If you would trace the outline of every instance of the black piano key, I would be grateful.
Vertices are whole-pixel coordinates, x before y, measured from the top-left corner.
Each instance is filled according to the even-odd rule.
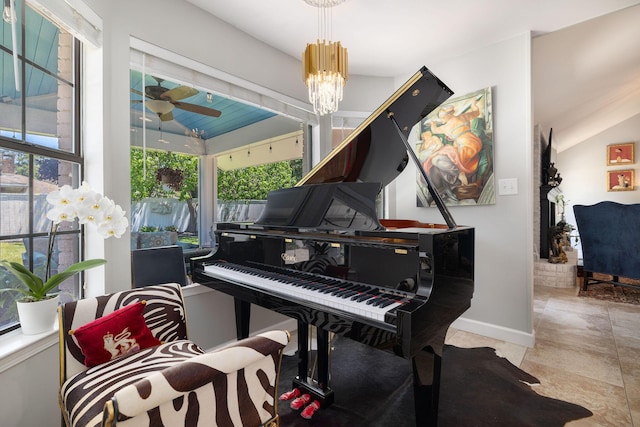
[[[362,294],[352,297],[353,300],[359,302],[363,302],[374,297],[372,294],[366,293],[362,293]]]
[[[335,296],[343,297],[355,291],[349,287],[344,287],[346,288],[341,288],[335,292],[334,293]]]
[[[371,305],[376,304],[380,297],[375,295],[372,295],[372,297],[366,301],[366,304]]]
[[[348,290],[350,291],[341,292],[341,293],[336,296],[338,296],[345,299],[348,299],[354,295],[355,295],[358,293],[352,290]]]
[[[379,307],[383,308],[388,306],[396,302],[395,300],[391,300],[391,299],[386,298],[378,304],[378,308]]]

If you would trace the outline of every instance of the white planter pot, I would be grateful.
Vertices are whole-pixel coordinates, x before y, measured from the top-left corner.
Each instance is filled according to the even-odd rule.
[[[39,334],[53,330],[57,316],[57,307],[59,303],[60,296],[56,296],[53,298],[35,302],[17,302],[18,313],[23,334],[30,335]]]

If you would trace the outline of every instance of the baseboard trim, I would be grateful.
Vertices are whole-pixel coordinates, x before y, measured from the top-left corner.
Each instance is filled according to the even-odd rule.
[[[451,326],[457,329],[476,334],[508,342],[533,348],[535,343],[535,331],[528,333],[513,329],[461,317],[454,321]]]
[[[513,329],[465,318],[458,318],[451,326],[457,329],[476,334],[508,342],[533,348],[535,341],[535,332],[527,333]],[[256,331],[251,331],[251,336],[272,330],[279,329],[287,330],[292,333],[297,330],[297,321],[294,319],[288,319]],[[213,351],[235,342],[235,340],[230,340],[208,350]]]

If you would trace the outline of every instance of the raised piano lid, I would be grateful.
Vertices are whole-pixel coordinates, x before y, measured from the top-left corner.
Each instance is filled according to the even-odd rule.
[[[341,143],[333,150],[294,187],[270,192],[265,209],[255,224],[264,226],[325,229],[378,230],[384,228],[378,220],[375,208],[375,199],[380,190],[392,181],[405,169],[410,157],[421,166],[407,140],[411,128],[452,95],[452,91],[426,68],[422,67]],[[449,228],[456,226],[448,211],[431,185],[427,176],[422,174]]]
[[[378,182],[383,187],[393,181],[404,169],[408,162],[407,149],[399,136],[396,126],[388,116],[391,111],[406,139],[414,125],[430,113],[450,97],[453,93],[449,88],[426,68],[422,67],[341,143],[334,149],[299,182],[297,186],[312,184],[339,182]]]

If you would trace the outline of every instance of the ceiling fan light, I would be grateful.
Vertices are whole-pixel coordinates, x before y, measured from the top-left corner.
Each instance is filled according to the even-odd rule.
[[[145,106],[151,111],[157,114],[162,115],[170,112],[174,109],[174,105],[168,101],[160,100],[147,100]]]

